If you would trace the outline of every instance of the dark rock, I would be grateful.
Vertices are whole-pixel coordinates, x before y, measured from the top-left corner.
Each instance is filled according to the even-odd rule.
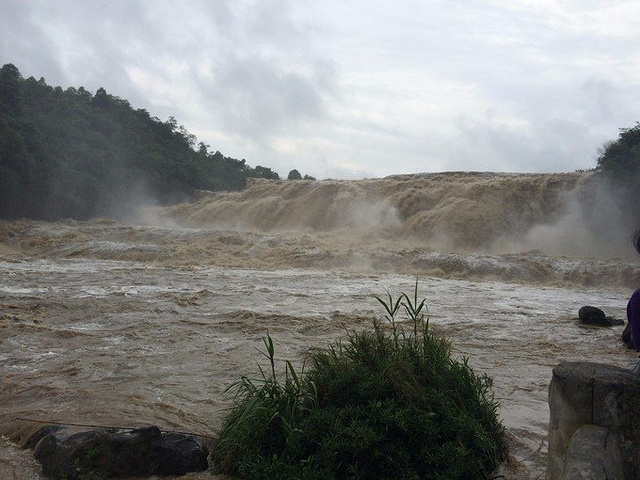
[[[194,436],[180,433],[163,433],[156,427],[142,427],[130,430],[103,429],[86,431],[71,434],[67,429],[60,429],[44,435],[35,445],[34,457],[42,464],[43,474],[51,478],[65,478],[72,480],[90,477],[109,478],[118,478],[136,476],[152,476],[183,475],[190,472],[207,470],[208,451]]]
[[[613,317],[611,317],[607,316],[606,319],[608,321],[611,326],[621,326],[625,325],[625,321],[624,320]]]
[[[166,433],[156,451],[158,455],[158,463],[156,464],[155,473],[159,475],[183,475],[190,471],[205,471],[208,467],[208,462],[207,460],[208,452],[204,451],[203,447],[194,436],[177,433]]]
[[[563,471],[566,465],[570,441],[578,429],[584,425],[594,425],[606,429],[618,443],[624,472],[620,480],[637,480],[640,476],[640,376],[624,369],[611,365],[582,362],[563,362],[553,369],[553,375],[549,390],[549,407],[550,411],[547,480],[563,480]],[[609,465],[615,471],[615,466]]]
[[[588,325],[604,326],[608,327],[614,325],[621,325],[625,323],[620,320],[609,317],[606,317],[605,313],[600,309],[596,307],[590,306],[582,306],[579,311],[579,319],[580,323]]]
[[[34,450],[39,442],[43,438],[48,435],[55,433],[66,428],[65,426],[57,425],[48,425],[43,427],[33,434],[27,441],[24,445],[24,448]]]
[[[627,345],[627,348],[631,349],[635,349],[635,344],[632,336],[631,325],[632,324],[628,323],[625,328],[621,335],[621,338],[623,342]]]

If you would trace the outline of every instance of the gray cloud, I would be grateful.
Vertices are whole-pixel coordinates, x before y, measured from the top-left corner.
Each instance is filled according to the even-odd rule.
[[[323,114],[323,95],[328,91],[323,85],[322,72],[312,72],[306,75],[295,71],[289,71],[276,64],[263,59],[253,58],[249,60],[242,59],[226,63],[223,70],[216,73],[215,79],[207,86],[213,100],[212,107],[219,110],[222,122],[228,128],[254,138],[260,138],[279,129],[284,125],[294,124],[298,121],[317,118]]]
[[[44,76],[50,85],[83,86],[93,92],[100,86],[163,119],[171,114],[213,148],[255,164],[267,164],[285,174],[293,167],[316,176],[373,176],[407,172],[445,170],[567,171],[594,166],[598,146],[617,136],[618,128],[635,125],[640,107],[639,33],[633,21],[640,12],[634,2],[544,3],[528,1],[464,2],[314,2],[241,0],[135,1],[88,2],[80,0],[0,0],[0,63],[14,63],[25,76]]]
[[[252,2],[230,19],[233,25],[227,24],[222,48],[216,48],[209,54],[213,57],[210,66],[196,82],[204,104],[210,108],[219,125],[230,133],[244,135],[251,142],[260,141],[268,145],[267,135],[280,133],[283,128],[290,128],[301,121],[313,121],[320,118],[326,113],[325,102],[334,93],[334,70],[330,61],[315,53],[313,43],[309,36],[291,17],[291,7],[287,1],[272,2]]]
[[[8,0],[0,0],[0,40],[0,58],[3,63],[13,63],[24,71],[29,72],[27,76],[33,75],[39,78],[43,76],[54,77],[58,82],[65,78],[64,71],[55,59],[53,53],[55,49],[48,41],[44,32],[32,22],[31,6],[24,2]]]
[[[475,122],[462,119],[459,124],[461,141],[457,145],[457,152],[460,160],[450,165],[450,170],[457,170],[464,165],[469,165],[468,169],[481,171],[492,170],[488,165],[497,166],[499,171],[530,172],[560,172],[595,167],[595,155],[590,146],[601,140],[583,125],[578,123],[560,119],[539,121],[529,125],[522,125],[518,128],[493,123],[489,120]]]

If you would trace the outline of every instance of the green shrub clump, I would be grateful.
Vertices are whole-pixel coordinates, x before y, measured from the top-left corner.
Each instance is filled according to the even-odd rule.
[[[475,479],[489,478],[489,474],[505,458],[504,431],[497,414],[498,405],[491,393],[492,381],[487,375],[477,376],[465,360],[453,360],[449,341],[435,334],[429,324],[424,300],[418,303],[417,283],[413,298],[405,294],[394,300],[389,293],[387,301],[376,297],[386,310],[385,321],[374,322],[372,331],[351,334],[347,341],[309,352],[309,368],[298,375],[290,362],[286,361],[284,379],[276,376],[274,345],[270,335],[264,340],[271,369],[267,374],[261,367],[258,381],[244,377],[233,386],[236,390],[235,402],[214,446],[212,460],[217,471],[245,478],[349,478],[372,479],[378,478]],[[400,313],[406,313],[406,322],[399,319]]]

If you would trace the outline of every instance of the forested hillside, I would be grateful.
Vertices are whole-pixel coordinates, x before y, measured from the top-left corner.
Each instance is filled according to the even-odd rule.
[[[205,144],[201,143],[172,117],[165,121],[153,117],[144,109],[135,109],[125,100],[109,94],[102,87],[94,94],[81,87],[64,89],[47,85],[44,79],[24,78],[13,64],[5,64],[0,71],[0,217],[5,219],[28,218],[51,220],[62,218],[84,219],[97,216],[127,217],[131,206],[151,199],[161,205],[188,199],[196,189],[219,190],[236,190],[244,188],[247,177],[278,178],[278,174],[265,167],[249,167],[245,161],[226,157],[218,151],[211,153]]]

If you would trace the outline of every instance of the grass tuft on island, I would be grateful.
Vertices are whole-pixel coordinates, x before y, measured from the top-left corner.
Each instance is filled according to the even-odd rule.
[[[275,347],[269,334],[264,341],[270,371],[260,368],[258,380],[243,377],[228,390],[236,392],[234,404],[215,443],[211,458],[214,470],[246,479],[267,478],[294,479],[358,478],[363,479],[385,478],[474,479],[489,478],[490,474],[506,456],[503,427],[497,415],[498,405],[492,395],[492,380],[486,375],[475,375],[466,358],[452,359],[450,341],[435,334],[429,324],[425,300],[418,301],[418,282],[412,295],[402,294],[395,299],[387,292],[387,298],[375,297],[386,311],[382,320],[374,322],[372,331],[352,333],[345,342],[339,342],[324,349],[312,349],[307,359],[309,368],[298,373],[290,362],[286,360],[282,377],[276,374]]]

